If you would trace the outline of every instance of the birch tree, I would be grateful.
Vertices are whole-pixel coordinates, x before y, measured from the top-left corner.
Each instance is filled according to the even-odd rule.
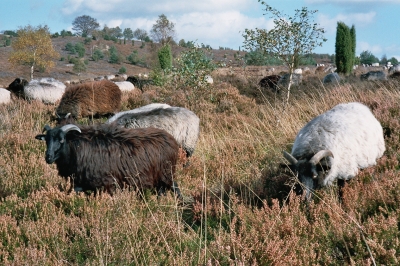
[[[278,58],[289,68],[289,81],[287,90],[286,103],[288,103],[290,94],[290,88],[292,84],[292,76],[296,62],[299,57],[311,53],[317,46],[321,46],[327,40],[322,36],[325,32],[323,28],[320,28],[318,24],[314,22],[313,17],[317,10],[308,10],[307,6],[295,10],[294,16],[289,16],[280,12],[263,1],[258,1],[265,6],[265,15],[269,14],[273,20],[274,24],[274,28],[270,30],[264,29],[246,29],[243,35],[244,39],[244,48],[251,51],[259,49],[266,55],[270,55]]]
[[[26,65],[30,67],[30,78],[33,79],[34,70],[40,68],[44,69],[48,69],[54,66],[55,64],[54,60],[58,59],[60,55],[54,49],[51,39],[51,35],[47,26],[43,26],[33,27],[29,25],[23,28],[21,28],[17,31],[18,37],[12,44],[13,51],[9,56],[8,60],[13,66],[20,65]]]

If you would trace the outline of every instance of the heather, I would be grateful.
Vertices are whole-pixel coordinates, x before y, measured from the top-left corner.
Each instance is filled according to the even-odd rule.
[[[152,191],[135,192],[123,189],[112,196],[105,194],[98,195],[70,192],[70,183],[58,176],[55,165],[47,165],[44,159],[45,144],[35,139],[46,123],[54,127],[55,122],[51,120],[56,106],[16,99],[11,103],[0,107],[0,264],[7,265],[318,265],[397,265],[400,258],[400,197],[398,177],[400,126],[399,120],[400,84],[395,80],[380,82],[361,82],[354,79],[335,86],[324,86],[318,77],[308,77],[301,86],[293,88],[287,106],[284,91],[281,96],[257,87],[257,77],[228,75],[214,76],[214,83],[206,90],[198,91],[171,85],[146,87],[143,92],[138,91],[123,93],[122,109],[127,110],[153,102],[162,102],[191,109],[200,117],[201,131],[198,145],[186,168],[179,163],[175,177],[184,195],[184,202],[178,201],[172,193],[160,198]],[[375,167],[362,170],[357,177],[346,184],[340,200],[336,186],[316,191],[312,202],[306,205],[301,196],[296,194],[298,183],[295,176],[284,167],[283,150],[289,151],[299,129],[314,117],[340,103],[357,101],[367,105],[381,123],[385,131],[386,151]],[[105,121],[80,119],[79,123],[87,124]]]

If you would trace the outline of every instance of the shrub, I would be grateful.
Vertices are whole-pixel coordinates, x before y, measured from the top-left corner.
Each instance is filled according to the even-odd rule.
[[[95,61],[99,61],[99,60],[104,58],[104,55],[102,51],[98,49],[95,49],[93,53],[92,58]]]
[[[123,74],[126,73],[126,69],[123,65],[119,70],[118,72],[119,74]]]
[[[167,44],[167,45],[162,46],[158,51],[158,57],[160,66],[164,71],[172,68],[172,53],[170,45]]]
[[[70,42],[66,44],[65,49],[65,50],[71,52],[69,53],[74,54],[76,53],[75,46],[71,43]]]
[[[74,49],[75,47],[75,51],[79,54],[77,55],[81,58],[84,57],[86,51],[84,45],[85,44],[78,42],[80,43],[76,43]]]

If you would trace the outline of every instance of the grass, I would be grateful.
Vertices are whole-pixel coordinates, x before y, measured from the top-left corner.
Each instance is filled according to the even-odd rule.
[[[197,147],[188,167],[178,167],[176,179],[187,201],[182,205],[170,194],[160,198],[147,190],[142,197],[125,189],[113,196],[102,194],[96,197],[68,192],[70,184],[58,176],[55,165],[46,165],[44,158],[45,144],[34,139],[46,124],[55,125],[50,119],[56,106],[18,100],[0,108],[0,264],[9,265],[314,265],[398,265],[400,257],[400,217],[399,146],[400,134],[399,109],[400,95],[397,82],[371,83],[351,82],[336,86],[325,87],[316,82],[293,89],[289,106],[283,108],[282,97],[267,91],[259,91],[251,78],[245,82],[216,76],[212,90],[212,101],[198,97],[195,106],[189,106],[182,93],[165,88],[149,87],[142,93],[126,93],[123,97],[123,109],[129,109],[152,102],[164,102],[193,109],[201,120],[201,133]],[[340,103],[358,101],[368,105],[384,128],[387,150],[376,166],[362,170],[356,178],[347,183],[344,189],[343,200],[339,203],[335,187],[317,191],[314,201],[307,206],[294,191],[296,180],[290,172],[280,167],[283,162],[282,150],[289,151],[297,132],[314,117]],[[87,119],[79,123],[91,123]]]

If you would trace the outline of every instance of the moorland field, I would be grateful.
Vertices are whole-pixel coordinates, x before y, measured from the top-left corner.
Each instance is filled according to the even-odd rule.
[[[206,94],[196,94],[196,101],[188,101],[184,93],[169,85],[161,87],[150,85],[140,90],[124,93],[121,110],[128,110],[153,102],[161,102],[190,109],[200,117],[201,131],[197,146],[188,166],[178,165],[175,176],[184,196],[184,202],[178,201],[172,193],[159,198],[150,190],[140,194],[124,189],[111,196],[105,193],[95,196],[90,194],[70,192],[70,183],[58,176],[55,165],[47,165],[44,159],[45,144],[35,139],[45,124],[54,125],[52,118],[56,105],[46,105],[40,102],[15,99],[11,103],[0,106],[0,265],[375,265],[398,265],[400,261],[400,196],[399,167],[400,153],[400,83],[394,79],[378,82],[361,82],[358,76],[343,77],[341,84],[327,86],[321,82],[323,75],[307,74],[300,86],[293,88],[288,105],[284,105],[284,92],[277,94],[256,85],[267,67],[230,67],[213,71],[214,82]],[[375,166],[360,171],[357,177],[345,184],[341,201],[336,186],[315,191],[314,200],[307,205],[295,191],[298,182],[295,176],[282,165],[286,162],[282,155],[283,150],[290,151],[297,132],[311,119],[340,103],[359,101],[368,106],[384,128],[386,151]],[[121,66],[102,61],[89,63],[86,72],[78,76],[72,74],[65,61],[60,61],[48,72],[35,72],[35,77],[52,77],[64,81],[117,73]],[[5,87],[17,77],[29,77],[29,69],[25,67],[12,68],[6,60],[11,47],[0,47],[0,84]],[[128,75],[150,72],[149,68],[135,66],[124,62]],[[54,44],[62,55],[67,40],[56,37]],[[127,54],[131,53],[132,46],[117,44],[118,50]],[[152,59],[151,47],[146,47],[139,51]],[[87,124],[105,121],[81,119],[78,123]],[[174,50],[174,57],[180,53]]]

